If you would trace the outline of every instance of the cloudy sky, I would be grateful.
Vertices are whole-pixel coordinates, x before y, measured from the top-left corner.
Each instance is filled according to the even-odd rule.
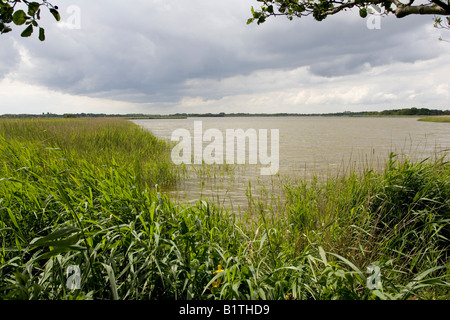
[[[316,22],[310,17],[290,21],[283,17],[270,18],[262,25],[246,24],[252,6],[258,6],[257,0],[135,0],[131,1],[91,0],[68,1],[54,0],[60,9],[62,20],[58,24],[48,12],[40,14],[46,31],[46,41],[40,42],[35,33],[28,39],[19,37],[22,27],[0,37],[0,113],[138,113],[155,114],[225,112],[279,112],[312,113],[390,109],[406,107],[425,107],[445,110],[450,108],[450,42],[438,41],[439,36],[450,39],[450,31],[434,29],[432,16],[412,16],[401,19],[393,17],[379,17],[379,29],[368,29],[376,20],[361,19],[356,9],[329,18],[322,22]]]

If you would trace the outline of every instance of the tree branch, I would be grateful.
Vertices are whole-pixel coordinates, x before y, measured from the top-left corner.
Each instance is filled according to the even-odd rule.
[[[430,6],[426,5],[411,6],[407,5],[401,4],[398,0],[395,0],[394,3],[397,7],[394,11],[394,13],[397,18],[401,18],[407,16],[411,14],[430,15],[450,15],[450,11],[448,11],[442,7],[438,5],[434,4]],[[400,5],[397,5],[397,3],[400,3]]]
[[[447,3],[443,2],[439,0],[430,0],[430,1],[438,6],[439,6],[444,9],[448,12],[450,12],[450,5]]]
[[[347,8],[351,8],[355,6],[356,4],[356,2],[349,2],[342,4],[332,9],[325,12],[326,15],[332,15],[337,13]]]
[[[392,2],[397,8],[393,11],[397,18],[401,18],[413,14],[420,14],[422,15],[427,14],[446,15],[450,15],[450,5],[445,3],[440,0],[428,0],[434,4],[430,5],[421,5],[413,6],[414,0],[410,0],[408,4],[403,3],[398,0],[392,0]],[[337,13],[345,9],[355,7],[353,6],[358,6],[359,2],[357,1],[352,1],[343,3],[323,13],[327,15],[332,15]],[[364,3],[379,4],[383,4],[383,0],[375,0],[371,1],[369,0]]]
[[[450,5],[449,0],[427,0],[425,4],[421,4],[413,5],[416,0],[258,0],[256,1],[264,3],[260,11],[254,11],[252,6],[253,18],[249,19],[248,24],[257,19],[259,25],[264,22],[267,17],[272,16],[286,16],[291,20],[295,17],[301,17],[311,15],[318,21],[321,21],[327,17],[352,8],[359,8],[359,13],[362,18],[366,17],[371,5],[376,5],[379,7],[384,7],[384,14],[394,14],[398,19],[410,15],[425,15],[450,16]]]

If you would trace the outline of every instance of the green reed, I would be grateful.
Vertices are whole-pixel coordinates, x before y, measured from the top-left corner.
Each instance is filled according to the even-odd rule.
[[[156,184],[163,185],[175,181],[180,173],[169,163],[169,146],[129,122],[109,119],[67,119],[61,120],[5,121],[0,122],[0,281],[0,299],[370,299],[449,299],[449,270],[450,168],[445,159],[415,163],[400,161],[392,154],[383,173],[368,169],[361,173],[353,172],[323,181],[316,179],[285,182],[274,179],[272,187],[261,188],[256,195],[252,184],[247,191],[249,210],[237,213],[222,205],[200,200],[190,204],[178,204],[160,192]],[[70,286],[69,266],[79,266],[81,279],[80,288]],[[380,268],[380,277],[376,287],[368,285],[374,275],[367,270],[370,265]],[[281,184],[283,195],[274,192],[276,184]]]
[[[450,116],[446,115],[442,115],[444,116],[429,116],[419,119],[418,120],[418,121],[435,122],[449,123],[450,121]]]

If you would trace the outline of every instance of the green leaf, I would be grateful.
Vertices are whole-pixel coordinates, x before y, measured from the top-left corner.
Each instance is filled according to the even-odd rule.
[[[28,13],[30,16],[34,16],[37,11],[38,11],[40,6],[39,3],[35,2],[31,2],[30,4],[29,2],[28,9]]]
[[[13,30],[8,26],[2,23],[0,23],[0,33],[2,34],[7,33]]]
[[[62,247],[56,247],[56,248],[41,255],[34,258],[33,261],[44,260],[48,259],[54,256],[58,255],[62,253],[74,251],[79,251],[86,250],[86,247],[79,246],[77,245],[72,245],[74,246]]]
[[[362,18],[366,18],[367,16],[367,9],[365,8],[361,8],[359,12],[359,13],[361,17]]]
[[[111,290],[113,298],[113,300],[119,300],[119,299],[116,282],[115,278],[114,271],[111,266],[104,263],[101,264],[105,267],[105,268],[107,272],[110,283]]]
[[[34,244],[37,246],[59,247],[69,247],[76,244],[78,241],[80,237],[80,234],[76,234],[66,239],[52,241],[44,242],[40,244]]]
[[[18,272],[16,272],[14,273],[16,281],[22,286],[26,286],[26,284],[28,280],[28,276],[25,274]]]
[[[261,239],[260,243],[260,247],[259,249],[261,250],[264,244],[267,237],[267,231],[264,231],[264,233]]]
[[[30,245],[34,247],[39,246],[54,246],[55,240],[61,238],[71,235],[75,233],[79,233],[81,229],[71,226],[66,226],[51,233],[44,237],[40,238],[33,239],[30,243]]]
[[[11,208],[7,208],[7,211],[10,219],[14,225],[17,229],[18,230],[20,230],[20,228],[18,224],[14,214],[13,213],[10,209]]]
[[[60,21],[61,17],[60,19],[60,15],[59,12],[55,9],[51,8],[53,9],[50,9],[50,11],[54,17],[57,21]]]
[[[208,289],[210,285],[220,277],[224,275],[226,271],[222,271],[218,273],[208,282],[208,283],[204,288],[204,289],[202,293],[203,295],[207,289]]]
[[[31,24],[22,32],[21,36],[23,37],[27,37],[31,36],[31,35],[33,32],[33,27]]]
[[[22,10],[17,10],[14,14],[13,16],[13,20],[14,24],[19,25],[23,25],[26,21],[28,18],[24,11]]]
[[[320,245],[318,249],[319,250],[319,254],[321,258],[323,263],[325,264],[329,263],[327,261],[326,254],[324,250]]]
[[[352,263],[350,261],[343,257],[337,254],[331,252],[328,254],[330,254],[338,258],[344,262],[358,274],[363,280],[364,276],[363,272]]]
[[[45,30],[43,28],[39,28],[39,39],[40,41],[44,41],[45,39]]]

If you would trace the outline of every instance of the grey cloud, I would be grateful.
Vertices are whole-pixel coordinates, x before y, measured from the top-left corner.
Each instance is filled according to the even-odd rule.
[[[269,31],[272,44],[265,52],[271,52],[274,56],[278,54],[283,58],[274,62],[281,67],[297,67],[301,65],[309,65],[313,74],[330,77],[340,76],[358,73],[365,69],[365,65],[375,66],[386,65],[396,62],[411,62],[439,57],[438,43],[437,38],[433,40],[426,30],[431,24],[430,20],[423,17],[410,17],[403,19],[392,17],[381,18],[381,30],[369,30],[366,26],[366,20],[353,15],[348,15],[348,21],[331,17],[320,23],[310,20],[304,20],[300,19],[294,23],[292,28],[286,29],[282,35],[277,36],[276,29]]]
[[[120,2],[100,1],[78,1],[82,15],[82,30],[61,29],[50,23],[47,29],[47,40],[43,44],[36,41],[17,39],[31,54],[34,67],[30,69],[24,65],[18,75],[22,80],[72,94],[85,95],[137,102],[177,102],[186,92],[186,80],[199,79],[215,81],[239,75],[247,75],[262,69],[293,69],[303,66],[309,66],[312,73],[320,76],[333,77],[359,73],[367,67],[388,64],[398,61],[410,62],[436,57],[439,53],[429,48],[424,29],[429,20],[411,18],[400,22],[396,19],[383,19],[381,30],[368,30],[363,19],[353,17],[347,20],[330,18],[320,23],[308,18],[290,22],[283,18],[272,19],[260,26],[244,24],[250,13],[250,6],[255,5],[255,1],[229,0],[225,3],[198,1],[136,1],[125,7]],[[18,61],[12,47],[1,47],[0,58],[12,60],[0,66],[0,76],[10,70]],[[197,87],[197,93],[218,99],[228,93],[218,91],[207,93]],[[189,95],[196,96],[195,88],[189,87]]]
[[[0,37],[3,37],[0,49],[0,81],[4,77],[9,73],[13,71],[15,67],[20,61],[20,57],[19,50],[14,46],[14,42],[12,37],[7,34]]]

